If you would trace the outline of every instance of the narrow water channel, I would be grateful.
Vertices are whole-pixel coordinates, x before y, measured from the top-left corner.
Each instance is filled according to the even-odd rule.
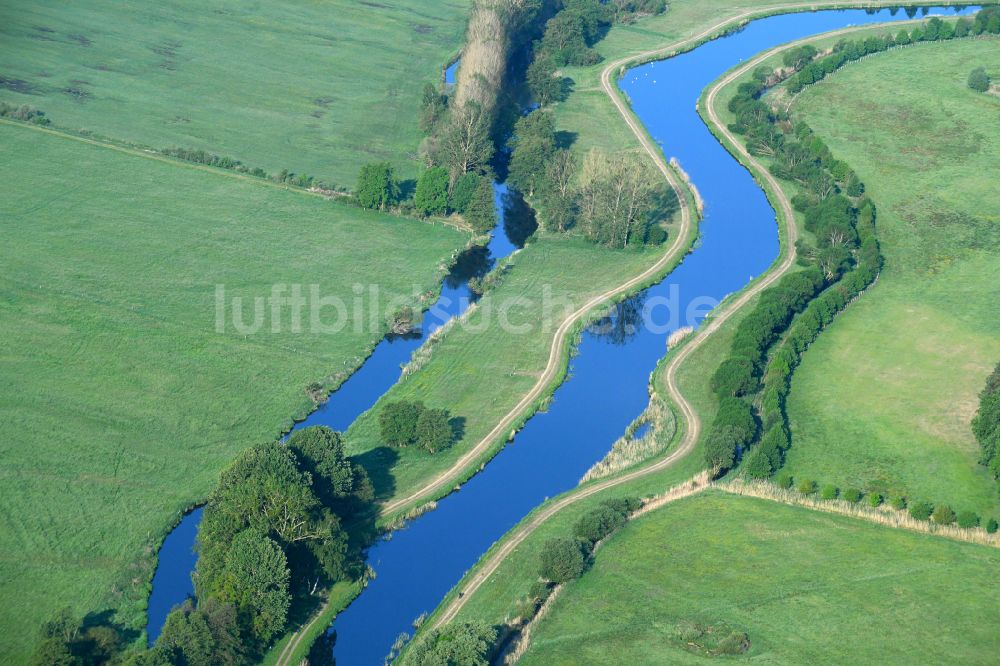
[[[606,453],[611,444],[646,406],[648,376],[665,350],[666,338],[679,327],[698,324],[714,304],[766,270],[779,253],[775,215],[753,178],[725,151],[703,124],[694,107],[703,89],[732,66],[772,46],[845,26],[909,18],[905,11],[847,10],[778,16],[752,22],[742,31],[677,57],[628,70],[620,82],[640,119],[668,157],[677,157],[699,188],[706,205],[699,246],[666,280],[636,296],[630,308],[618,308],[608,325],[585,333],[567,380],[556,392],[549,410],[533,417],[510,445],[458,491],[440,501],[437,508],[372,546],[367,558],[377,575],[364,592],[337,618],[331,630],[336,631],[335,657],[340,666],[381,664],[397,637],[421,614],[432,610],[487,548],[543,500],[572,488],[587,469]],[[365,365],[332,396],[329,404],[299,426],[325,424],[342,431],[399,377],[399,362],[405,362],[420,340],[385,340]],[[191,592],[190,563],[174,562],[164,550],[154,581],[149,611],[151,637],[158,632],[168,610]],[[513,244],[498,230],[490,247],[494,257],[513,250]],[[382,368],[368,380],[356,380],[373,362]],[[633,321],[636,311],[648,315],[652,328]],[[928,10],[932,15],[958,11],[941,7]],[[468,294],[461,278],[451,289]],[[192,513],[178,529],[198,520]]]

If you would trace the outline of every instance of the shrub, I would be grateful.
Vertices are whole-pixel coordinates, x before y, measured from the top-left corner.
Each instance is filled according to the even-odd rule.
[[[972,528],[978,526],[980,521],[979,517],[975,512],[966,510],[961,512],[957,515],[957,522],[960,527],[965,528]]]
[[[871,507],[876,508],[883,503],[883,496],[879,493],[875,492],[871,492],[868,496],[868,502]]]
[[[448,209],[448,193],[449,175],[447,170],[441,167],[433,167],[423,171],[418,180],[414,196],[414,205],[418,212],[425,216],[432,215],[443,215]]]
[[[757,479],[763,479],[767,478],[771,475],[772,471],[771,463],[761,446],[756,446],[747,457],[743,465],[743,470],[745,475],[750,478]]]
[[[897,495],[890,498],[889,502],[892,507],[897,510],[902,510],[907,507],[907,503],[906,498],[900,495]]]
[[[469,172],[464,174],[458,178],[455,184],[450,197],[450,204],[451,208],[461,214],[465,213],[477,190],[483,177],[476,173]]]
[[[642,506],[642,500],[636,497],[625,497],[621,498],[613,498],[604,500],[601,504],[612,509],[620,514],[625,518]]]
[[[793,486],[794,480],[793,476],[786,470],[781,470],[778,474],[776,478],[776,483],[780,488],[785,489],[789,489]]]
[[[816,490],[816,482],[810,479],[804,479],[798,482],[797,488],[798,492],[804,495],[808,495],[814,493]]]
[[[469,666],[488,666],[489,658],[497,639],[497,632],[495,628],[481,621],[468,623],[452,623],[430,632],[425,638],[414,645],[406,654],[402,661],[405,666],[422,666],[430,664],[461,664]]]
[[[416,425],[415,434],[417,444],[428,451],[434,453],[448,447],[453,441],[453,431],[449,421],[448,411],[444,409],[425,409],[419,415]]]
[[[970,73],[967,83],[969,88],[978,92],[986,92],[990,86],[991,80],[984,68],[978,67]]]
[[[836,485],[832,484],[827,484],[822,487],[820,494],[821,499],[826,500],[832,500],[838,498],[839,490]]]
[[[934,522],[943,525],[948,525],[954,523],[956,518],[955,512],[947,505],[942,505],[935,506],[932,516]]]
[[[856,503],[860,501],[862,495],[861,491],[855,488],[846,488],[842,494],[842,498],[847,501],[852,503]]]
[[[400,193],[399,185],[395,178],[393,168],[388,162],[364,164],[359,171],[357,188],[355,194],[358,202],[362,207],[382,210],[398,202]]]
[[[711,385],[713,392],[720,397],[731,396],[738,396],[753,392],[757,385],[753,361],[746,358],[738,357],[730,357],[721,363],[711,379]]]
[[[574,527],[574,534],[582,540],[593,544],[611,534],[625,523],[625,516],[621,513],[608,506],[600,506],[581,517]]]
[[[932,514],[933,508],[928,502],[919,501],[910,505],[909,509],[909,513],[911,517],[917,520],[928,520]]]
[[[416,441],[418,421],[425,408],[422,402],[397,401],[386,404],[379,417],[379,421],[382,441],[386,444],[393,447],[404,447]]]
[[[990,518],[987,522],[986,527],[986,531],[991,534],[996,533],[1000,524],[995,518]]]
[[[583,573],[585,561],[581,542],[575,539],[565,538],[556,538],[546,542],[541,550],[539,574],[542,578],[557,584],[568,582],[577,578]]]

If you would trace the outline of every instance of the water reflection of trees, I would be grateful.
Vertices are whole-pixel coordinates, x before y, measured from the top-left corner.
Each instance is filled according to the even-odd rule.
[[[588,329],[588,333],[599,339],[618,346],[627,344],[639,333],[642,320],[642,312],[646,296],[644,292],[614,305],[607,315],[594,322]]]
[[[538,226],[534,210],[528,205],[520,194],[513,190],[509,190],[503,198],[504,230],[509,240],[517,247],[523,247],[526,241],[536,230]]]
[[[494,260],[490,255],[488,248],[484,246],[474,246],[462,252],[457,258],[445,280],[446,286],[451,289],[457,289],[474,277],[483,277],[492,267]]]

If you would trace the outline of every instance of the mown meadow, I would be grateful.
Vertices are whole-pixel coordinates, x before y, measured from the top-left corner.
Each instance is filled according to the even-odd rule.
[[[420,87],[442,79],[441,70],[459,49],[469,0],[427,3],[416,0],[396,0],[375,4],[340,0],[330,3],[305,3],[282,0],[268,3],[169,1],[124,5],[106,0],[85,0],[68,5],[57,2],[5,2],[0,9],[0,100],[42,108],[59,125],[160,149],[177,147],[208,150],[275,173],[283,169],[316,177],[331,186],[353,187],[358,169],[365,162],[391,160],[407,178],[416,176]]]
[[[844,517],[710,491],[637,518],[608,540],[590,570],[566,589],[534,629],[531,647],[520,664],[630,664],[703,663],[706,657],[733,654],[764,663],[989,663],[1000,645],[991,627],[998,619],[996,592],[981,584],[1000,563],[1000,553],[991,548],[895,530]]]
[[[793,377],[788,406],[793,438],[786,469],[802,477],[943,504],[989,516],[998,511],[996,481],[977,463],[979,452],[970,425],[985,378],[1000,357],[1000,290],[1000,217],[1000,197],[995,186],[996,156],[1000,148],[1000,98],[970,90],[965,81],[974,65],[1000,73],[1000,56],[995,37],[918,45],[882,54],[847,67],[797,97],[794,109],[864,179],[869,196],[879,204],[878,233],[886,264],[876,285],[835,321],[810,349]]]
[[[320,293],[353,302],[352,285],[377,279],[384,299],[401,296],[417,304],[420,294],[434,290],[450,257],[467,242],[468,236],[449,227],[393,218],[197,167],[129,153],[6,122],[0,132],[7,156],[1,165],[0,246],[4,248],[0,290],[0,336],[5,342],[0,364],[0,430],[5,440],[0,498],[5,509],[0,532],[1,594],[8,602],[0,613],[2,661],[23,662],[42,622],[67,605],[80,614],[119,610],[116,621],[141,628],[156,546],[183,509],[207,497],[222,467],[241,449],[276,436],[314,406],[306,388],[315,381],[333,388],[387,331],[387,321],[375,329],[346,328],[335,336],[310,331],[308,312],[301,333],[293,332],[287,307],[279,331],[272,332],[270,315],[259,334],[242,335],[227,316],[224,334],[216,331],[216,284],[226,285],[227,298],[245,297],[244,319],[251,322],[252,298],[270,296],[272,284],[319,285]]]

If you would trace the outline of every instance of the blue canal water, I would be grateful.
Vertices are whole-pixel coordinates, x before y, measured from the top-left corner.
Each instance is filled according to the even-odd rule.
[[[718,301],[767,269],[779,253],[775,214],[752,178],[710,134],[695,110],[701,91],[732,66],[774,45],[847,26],[909,18],[905,12],[849,10],[778,16],[751,22],[744,30],[680,56],[630,69],[620,82],[637,114],[668,157],[677,157],[698,187],[706,204],[699,245],[667,279],[616,310],[604,325],[586,332],[571,364],[569,378],[557,391],[548,410],[533,417],[515,439],[459,491],[441,500],[436,508],[370,548],[367,559],[377,574],[366,589],[335,621],[337,663],[341,666],[381,664],[399,634],[411,631],[412,620],[433,609],[486,549],[543,500],[572,488],[646,406],[648,376],[665,351],[668,335],[679,327],[698,324]],[[395,339],[383,342],[362,369],[334,394],[327,406],[314,414],[300,426],[325,424],[341,431],[398,379],[400,365],[420,342]],[[178,566],[163,551],[150,602],[150,635],[158,632],[167,610],[190,593],[191,562]],[[505,234],[496,233],[496,257],[514,248]],[[958,12],[949,8],[931,8],[931,15]],[[193,529],[180,547],[192,548]],[[199,520],[192,513],[177,530]],[[374,364],[367,380],[353,381]],[[460,283],[451,288],[459,295],[468,290]]]
[[[445,81],[446,85],[450,86],[455,84],[456,80],[456,75],[460,60],[455,60],[445,71]]]

